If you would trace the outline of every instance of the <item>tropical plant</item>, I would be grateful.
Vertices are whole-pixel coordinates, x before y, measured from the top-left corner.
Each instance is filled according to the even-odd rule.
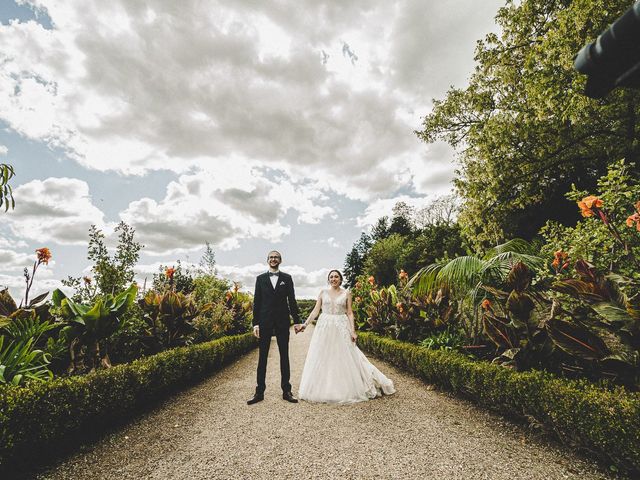
[[[189,267],[183,268],[181,261],[177,260],[175,268],[174,266],[170,267],[162,265],[159,266],[158,272],[153,275],[152,289],[159,292],[169,289],[186,294],[190,294],[195,289],[194,280],[194,273]]]
[[[453,300],[457,301],[458,313],[463,318],[462,325],[468,338],[476,343],[480,341],[483,333],[481,313],[479,309],[480,303],[486,296],[486,291],[484,287],[502,286],[515,264],[521,263],[531,269],[543,268],[545,262],[540,256],[535,255],[531,244],[521,239],[513,239],[490,250],[482,257],[469,255],[434,263],[418,271],[409,282],[415,296],[419,297],[431,294],[436,295],[439,290],[445,289]]]
[[[12,166],[7,164],[0,164],[0,207],[4,206],[4,211],[7,212],[9,208],[15,208],[15,201],[13,196],[12,188],[8,181],[16,174]]]
[[[251,297],[247,294],[240,291],[241,284],[234,281],[233,289],[227,292],[225,296],[225,305],[232,315],[232,323],[224,334],[231,335],[235,335],[245,333],[251,328],[253,315],[253,306]]]
[[[42,264],[48,265],[48,263],[52,256],[50,251],[48,248],[44,247],[36,250],[37,258],[33,265],[31,273],[30,274],[28,268],[25,267],[23,273],[26,283],[25,294],[24,301],[20,304],[26,306],[29,302],[29,294],[32,287],[36,272],[39,266]],[[44,296],[46,297],[46,293]]]
[[[431,335],[425,338],[420,342],[420,346],[428,349],[437,350],[460,350],[465,344],[465,337],[456,328],[447,328],[447,329],[432,333]]]
[[[55,314],[67,324],[61,329],[61,334],[69,346],[69,353],[71,362],[69,369],[70,373],[81,371],[87,369],[94,370],[100,366],[107,368],[111,366],[108,351],[109,337],[123,325],[122,317],[135,300],[138,289],[133,283],[128,289],[115,296],[108,294],[97,298],[93,304],[86,305],[75,302],[58,289],[53,292],[52,299]]]
[[[34,348],[35,338],[21,339],[12,339],[8,336],[4,335],[0,335],[0,384],[5,384],[20,385],[23,381],[30,380],[45,381],[53,378],[53,374],[48,368],[49,360],[49,356],[41,350]]]
[[[188,344],[190,340],[189,335],[195,331],[192,322],[198,315],[205,313],[212,305],[207,305],[200,307],[196,304],[192,296],[170,290],[160,293],[150,290],[138,301],[143,313],[143,318],[147,324],[147,339],[153,351],[159,351],[164,349]]]
[[[601,271],[614,271],[626,276],[640,278],[640,236],[639,232],[640,211],[640,183],[632,171],[633,166],[623,160],[609,166],[607,173],[598,180],[598,188],[596,194],[573,187],[565,196],[577,204],[583,220],[573,227],[568,227],[549,221],[541,231],[547,242],[541,253],[546,257],[556,250],[563,250],[572,258],[581,258],[596,266]]]
[[[615,274],[602,275],[592,264],[580,259],[574,266],[579,278],[560,279],[552,285],[553,290],[562,294],[561,299],[567,297],[579,300],[579,304],[569,312],[558,304],[553,318],[546,322],[546,328],[551,339],[556,346],[577,362],[577,368],[587,372],[594,371],[600,376],[608,376],[631,385],[640,385],[640,282]]]

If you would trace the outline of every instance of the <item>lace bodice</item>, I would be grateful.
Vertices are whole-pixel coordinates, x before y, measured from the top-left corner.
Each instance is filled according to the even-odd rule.
[[[328,290],[322,290],[321,294],[322,296],[322,312],[326,314],[335,315],[339,315],[346,314],[347,310],[347,300],[348,294],[347,290],[343,290],[334,300]]]

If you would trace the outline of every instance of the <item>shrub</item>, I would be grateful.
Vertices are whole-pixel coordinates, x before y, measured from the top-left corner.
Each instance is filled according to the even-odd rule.
[[[358,338],[359,345],[367,351],[397,366],[445,389],[471,398],[475,403],[506,415],[522,419],[530,417],[552,429],[562,440],[586,449],[611,462],[620,468],[629,472],[640,473],[640,394],[628,392],[622,388],[606,389],[585,381],[566,380],[541,371],[517,372],[510,369],[486,362],[473,361],[456,352],[441,350],[432,350],[368,333],[361,333]]]
[[[126,418],[146,404],[181,387],[192,383],[219,369],[230,360],[248,351],[256,345],[256,339],[250,334],[224,338],[206,343],[172,349],[133,362],[94,372],[87,375],[56,379],[45,383],[33,383],[25,387],[14,387],[0,386],[0,471],[8,471],[19,463],[39,461],[55,453],[56,446],[67,444],[80,434],[99,431]]]

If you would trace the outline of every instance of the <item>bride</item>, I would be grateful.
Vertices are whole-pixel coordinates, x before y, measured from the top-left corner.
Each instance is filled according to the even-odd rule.
[[[394,394],[394,383],[373,366],[355,344],[357,337],[355,330],[351,293],[342,287],[343,275],[337,270],[330,270],[328,277],[330,288],[321,291],[314,308],[306,321],[296,332],[302,331],[321,313],[313,333],[303,370],[299,391],[299,398],[313,402],[336,403],[353,403],[367,400],[383,394]]]

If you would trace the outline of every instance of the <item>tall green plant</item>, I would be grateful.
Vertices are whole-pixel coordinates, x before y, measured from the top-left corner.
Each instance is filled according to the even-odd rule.
[[[7,164],[0,164],[0,209],[4,204],[4,211],[7,212],[9,208],[15,208],[15,201],[13,197],[13,193],[12,188],[9,182],[15,174],[15,172],[12,166]]]
[[[469,338],[475,341],[479,341],[483,331],[479,306],[480,302],[486,295],[485,287],[503,286],[514,265],[521,263],[531,269],[541,268],[544,264],[544,259],[534,254],[533,247],[529,242],[521,239],[514,239],[497,246],[488,251],[484,256],[474,256],[470,255],[458,257],[451,260],[434,263],[418,271],[408,283],[416,296],[435,295],[441,289],[446,289],[451,295],[453,299],[458,301],[459,313],[465,320],[463,326]]]
[[[99,366],[110,367],[111,365],[108,353],[108,338],[122,326],[122,316],[135,300],[138,289],[133,283],[128,289],[115,296],[108,294],[97,298],[93,304],[86,305],[74,302],[58,289],[53,292],[52,299],[56,312],[66,324],[61,333],[65,338],[69,346],[69,352],[71,360],[70,372],[82,371],[86,368],[93,370]]]

